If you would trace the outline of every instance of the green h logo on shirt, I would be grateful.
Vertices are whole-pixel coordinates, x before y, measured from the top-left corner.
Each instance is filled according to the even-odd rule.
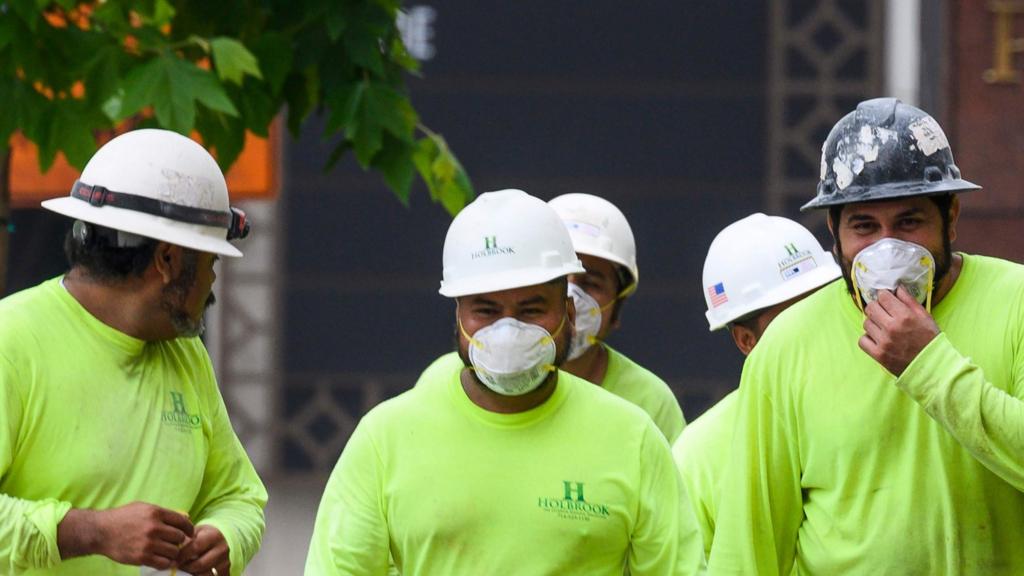
[[[182,392],[178,392],[170,391],[171,403],[171,410],[161,412],[161,420],[163,424],[176,428],[180,431],[187,432],[201,428],[201,416],[197,413],[189,413],[186,406],[184,396]]]
[[[576,494],[575,500],[579,502],[585,502],[584,497],[583,482],[577,482],[563,481],[564,493],[564,500],[573,500],[573,494]]]
[[[485,250],[491,250],[496,248],[497,246],[496,240],[496,236],[490,236],[484,237],[485,243]]]
[[[784,247],[787,252],[788,256],[795,256],[798,252],[798,250],[794,243],[787,243]]]
[[[183,394],[179,392],[170,392],[172,400],[173,412],[187,414],[187,411],[185,407]]]

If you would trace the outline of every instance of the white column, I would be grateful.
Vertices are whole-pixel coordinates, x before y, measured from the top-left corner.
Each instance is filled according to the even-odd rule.
[[[896,97],[909,104],[918,105],[921,62],[921,20],[920,16],[921,0],[888,0],[886,8],[885,43],[885,95]]]

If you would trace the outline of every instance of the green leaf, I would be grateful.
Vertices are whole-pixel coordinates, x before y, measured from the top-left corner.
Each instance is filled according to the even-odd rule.
[[[348,25],[348,8],[344,3],[338,2],[333,2],[328,4],[328,9],[325,20],[328,36],[332,42],[337,41],[344,32]]]
[[[213,74],[175,56],[164,55],[155,58],[131,71],[123,82],[124,93],[120,107],[115,116],[117,120],[128,117],[151,105],[160,125],[187,135],[194,127],[197,100],[211,109],[234,116],[238,114],[236,109]]]
[[[14,18],[6,17],[4,18],[0,18],[0,50],[7,46],[15,37],[17,32],[16,27],[18,23]]]
[[[70,164],[81,170],[97,149],[96,142],[89,122],[84,121],[89,114],[82,110],[76,101],[67,106],[60,106],[53,125],[55,146],[61,150]]]
[[[450,214],[455,215],[473,198],[473,191],[471,183],[464,169],[449,149],[446,142],[440,135],[429,133],[428,137],[417,140],[413,161],[421,177],[426,184],[433,200],[441,203]]]
[[[289,38],[282,34],[272,32],[261,35],[252,45],[252,51],[256,58],[264,79],[270,86],[274,95],[279,93],[287,76],[291,70],[293,59],[293,51],[292,44]]]
[[[241,85],[245,75],[249,75],[262,80],[262,75],[256,57],[240,42],[232,38],[224,37],[217,37],[210,41],[214,65],[221,80]]]
[[[355,82],[337,90],[328,96],[326,101],[331,111],[325,126],[325,130],[329,135],[341,130],[355,129],[356,116],[363,104],[363,97],[366,92],[367,82]]]
[[[316,68],[311,67],[297,74],[289,75],[285,82],[283,93],[288,106],[288,127],[293,136],[297,138],[301,130],[301,126],[319,100],[319,79]]]
[[[414,175],[414,166],[413,162],[414,146],[407,142],[385,134],[381,151],[374,158],[372,166],[381,172],[387,184],[403,204],[408,206],[409,193]]]
[[[407,97],[391,87],[381,84],[371,84],[366,97],[369,115],[373,117],[378,124],[397,138],[407,142],[412,142],[412,134],[418,118]]]
[[[351,23],[344,36],[344,45],[352,61],[357,65],[369,70],[379,77],[384,76],[385,72],[381,43],[388,26],[374,20],[387,13],[380,9],[372,10],[368,7],[362,11],[363,18]],[[395,28],[393,17],[390,26]]]
[[[222,113],[200,108],[197,113],[196,128],[202,138],[204,145],[213,150],[218,163],[222,170],[226,172],[237,159],[244,148],[246,131],[241,119],[229,116]]]

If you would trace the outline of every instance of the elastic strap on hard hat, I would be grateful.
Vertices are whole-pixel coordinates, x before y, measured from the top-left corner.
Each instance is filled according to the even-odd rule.
[[[86,202],[95,207],[110,206],[162,217],[185,223],[212,226],[228,230],[228,239],[244,238],[249,233],[249,225],[243,211],[233,208],[225,212],[187,206],[122,192],[112,191],[100,185],[89,185],[76,180],[69,196]]]

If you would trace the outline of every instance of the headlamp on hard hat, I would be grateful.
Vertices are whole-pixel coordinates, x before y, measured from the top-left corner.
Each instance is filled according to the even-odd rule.
[[[110,190],[102,186],[86,184],[77,180],[72,188],[70,196],[89,203],[93,207],[109,206],[162,217],[179,222],[217,227],[227,229],[226,240],[244,239],[249,234],[250,224],[244,212],[238,208],[232,207],[226,212],[182,205],[137,195]]]

